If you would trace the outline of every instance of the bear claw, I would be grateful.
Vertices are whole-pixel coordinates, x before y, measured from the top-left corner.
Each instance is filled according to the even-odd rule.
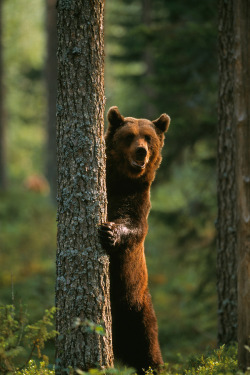
[[[100,227],[99,233],[100,235],[100,239],[103,246],[106,250],[109,250],[110,248],[115,246],[118,240],[118,232],[116,224],[112,222],[105,222],[107,223],[103,223]]]

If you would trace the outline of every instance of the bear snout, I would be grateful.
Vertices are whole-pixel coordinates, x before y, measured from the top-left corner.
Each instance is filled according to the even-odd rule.
[[[144,161],[145,157],[146,159],[147,153],[147,149],[143,147],[138,147],[135,152],[136,160],[140,161]]]
[[[140,172],[145,169],[149,159],[148,150],[148,148],[143,145],[138,145],[134,150],[133,157],[132,157],[130,162],[133,168],[139,172]]]

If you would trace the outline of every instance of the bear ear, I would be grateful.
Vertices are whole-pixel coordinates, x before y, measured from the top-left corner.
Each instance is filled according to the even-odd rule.
[[[118,127],[122,125],[124,121],[124,118],[120,113],[117,106],[114,106],[109,109],[107,116],[110,126],[114,127]]]
[[[153,123],[160,131],[165,132],[168,130],[171,118],[166,114],[162,114],[159,118],[151,122],[153,122]]]

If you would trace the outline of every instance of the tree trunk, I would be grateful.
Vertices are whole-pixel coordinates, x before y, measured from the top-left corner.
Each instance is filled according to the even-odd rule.
[[[250,4],[249,0],[234,0],[234,7],[235,55],[236,60],[235,67],[234,90],[235,113],[234,115],[236,131],[236,140],[237,144],[236,151],[236,178],[237,200],[237,247],[238,269],[238,358],[240,367],[244,372],[250,365],[250,353],[245,346],[250,346]]]
[[[106,221],[105,153],[103,130],[104,122],[104,37],[103,22],[104,0],[59,0],[57,5],[58,11],[58,86],[57,119],[58,185],[58,239],[57,264],[56,305],[58,309],[57,316],[57,329],[60,334],[57,340],[56,349],[57,363],[61,369],[57,370],[59,374],[63,373],[63,369],[69,366],[83,370],[98,366],[102,368],[112,366],[113,360],[111,336],[111,319],[109,295],[109,262],[99,243],[98,229],[101,222]],[[90,321],[96,324],[102,323],[106,332],[106,336],[99,335]]]
[[[46,175],[50,185],[50,194],[53,202],[56,203],[57,185],[57,176],[56,153],[56,107],[57,85],[57,59],[56,55],[57,49],[57,21],[56,0],[46,0],[46,18],[47,40],[47,46],[46,73],[47,103],[47,146]]]
[[[237,222],[236,213],[236,187],[235,183],[236,175],[236,132],[234,120],[234,114],[235,110],[234,105],[233,87],[234,77],[234,41],[233,18],[233,1],[228,1],[220,0],[219,5],[219,68],[220,80],[219,84],[218,123],[218,146],[217,163],[218,173],[217,177],[218,199],[218,207],[217,268],[218,313],[218,340],[219,344],[229,343],[237,340],[237,275],[236,252],[236,242],[237,238],[236,227]]]
[[[152,81],[154,74],[154,54],[152,50],[152,46],[150,40],[147,34],[145,40],[146,44],[144,49],[143,58],[146,68],[144,79],[143,89],[145,96],[145,103],[144,114],[146,118],[155,118],[157,113],[154,102],[155,100],[155,91],[153,87],[153,83]],[[145,29],[150,33],[150,28],[152,21],[152,0],[142,0],[142,22],[145,26]]]
[[[6,167],[6,152],[5,145],[6,147],[5,141],[6,143],[5,132],[5,121],[6,117],[5,116],[4,105],[3,72],[3,57],[2,34],[2,12],[3,2],[4,1],[0,0],[0,190],[5,190],[7,186]]]
[[[219,8],[220,12],[219,36],[220,48],[220,81],[219,114],[218,171],[218,204],[219,208],[218,261],[219,326],[219,343],[235,342],[238,335],[239,365],[244,371],[250,364],[250,354],[244,346],[250,346],[250,217],[250,72],[250,6],[249,0],[234,0],[228,1],[220,0]],[[237,329],[237,313],[238,315],[238,333]]]

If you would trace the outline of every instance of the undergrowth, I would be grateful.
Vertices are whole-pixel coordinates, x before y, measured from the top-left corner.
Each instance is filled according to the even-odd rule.
[[[7,375],[55,375],[55,367],[48,364],[49,360],[43,353],[44,345],[46,341],[55,337],[57,333],[53,327],[53,320],[55,312],[55,308],[45,311],[43,318],[32,324],[29,323],[29,318],[26,310],[21,306],[17,309],[12,305],[0,306],[0,374]],[[233,345],[229,347],[223,346],[201,355],[192,355],[186,362],[175,364],[166,363],[162,369],[161,375],[218,375],[222,374],[229,375],[238,375],[243,374],[238,370],[237,357],[237,346]],[[130,375],[134,373],[133,369],[125,368],[113,368],[104,370],[92,369],[87,372],[76,370],[77,375]],[[74,371],[71,369],[65,369],[64,374],[73,375]],[[149,368],[144,375],[154,375],[153,370]],[[250,369],[245,373],[250,375]]]
[[[14,305],[8,305],[4,306],[0,306],[0,375],[9,374],[48,374],[43,372],[45,364],[49,360],[42,352],[44,348],[45,342],[55,337],[57,332],[53,328],[53,318],[55,313],[55,309],[54,307],[49,310],[46,310],[42,319],[30,325],[28,312],[20,305],[18,311]],[[39,368],[32,362],[30,362],[31,358],[36,358],[45,362],[41,363]],[[30,366],[33,372],[27,372]]]

